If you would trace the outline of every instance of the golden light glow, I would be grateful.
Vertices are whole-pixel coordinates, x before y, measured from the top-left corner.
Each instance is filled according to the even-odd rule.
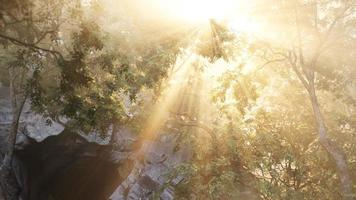
[[[179,57],[174,67],[175,70],[171,73],[166,81],[167,87],[163,90],[159,99],[157,103],[153,108],[153,112],[150,117],[147,121],[142,133],[141,132],[141,137],[147,140],[153,140],[156,138],[158,130],[161,129],[164,124],[168,118],[170,110],[173,108],[177,100],[180,100],[179,94],[179,90],[180,90],[184,81],[187,77],[192,68],[190,67],[191,63],[196,58],[191,57],[187,60],[181,60],[186,58]]]
[[[180,22],[188,23],[196,25],[203,25],[208,23],[210,19],[214,19],[228,24],[232,31],[238,34],[244,33],[254,35],[264,32],[262,28],[262,24],[258,23],[252,11],[251,5],[249,5],[246,1],[238,0],[151,0],[151,6],[156,7],[158,11],[155,13],[158,14],[159,12],[160,20],[166,20],[168,19],[173,21],[176,20]]]
[[[208,21],[210,19],[224,19],[228,17],[232,12],[237,12],[236,7],[238,1],[234,0],[160,0],[159,4],[161,5],[163,9],[167,11],[169,15],[173,17],[182,19],[182,20],[199,23]]]
[[[202,21],[207,20],[212,18],[217,19],[222,19],[227,16],[228,12],[232,6],[232,1],[230,0],[192,0],[194,1],[189,0],[185,0],[182,2],[184,7],[183,15],[182,16],[188,19],[195,21]]]
[[[170,111],[178,104],[183,101],[180,92],[183,88],[185,82],[191,75],[194,70],[194,66],[197,62],[205,67],[202,76],[200,88],[204,88],[204,91],[211,91],[218,83],[218,77],[227,71],[235,69],[241,61],[250,55],[240,55],[240,61],[226,61],[223,59],[219,59],[213,63],[210,62],[205,58],[199,55],[194,52],[199,38],[199,33],[206,31],[211,31],[209,27],[204,24],[209,23],[211,19],[221,20],[230,28],[232,32],[236,34],[245,33],[249,34],[261,31],[257,24],[251,18],[247,13],[242,10],[243,6],[240,0],[142,0],[146,4],[140,4],[141,6],[146,7],[145,11],[147,16],[156,17],[158,22],[179,20],[181,22],[194,24],[198,25],[199,29],[198,33],[194,35],[184,53],[179,57],[175,66],[179,70],[173,70],[166,80],[167,87],[163,90],[159,99],[154,107],[151,116],[148,118],[140,136],[146,140],[154,140],[160,129],[164,128],[166,122],[170,115]],[[200,100],[200,104],[196,105],[189,105],[193,102],[184,102],[189,107],[200,106],[200,111],[209,112],[208,103],[203,104],[202,101],[210,101],[209,97],[205,97]],[[189,92],[197,94],[202,91],[192,87]],[[252,62],[246,69],[246,73],[255,66]],[[211,121],[214,119],[205,119],[201,119],[207,121]],[[201,113],[194,113],[199,116]]]

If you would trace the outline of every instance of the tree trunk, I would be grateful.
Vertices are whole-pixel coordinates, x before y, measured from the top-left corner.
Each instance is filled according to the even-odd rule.
[[[314,84],[312,80],[308,91],[311,102],[318,131],[319,141],[323,147],[333,159],[335,163],[340,182],[341,186],[341,193],[344,200],[352,200],[352,194],[351,179],[349,174],[349,170],[348,170],[346,157],[342,149],[334,142],[327,138],[327,132],[325,123],[323,118],[315,91]]]

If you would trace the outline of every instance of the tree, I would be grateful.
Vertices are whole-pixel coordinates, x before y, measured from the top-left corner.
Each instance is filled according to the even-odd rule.
[[[173,101],[178,109],[172,113],[170,126],[160,128],[177,132],[178,148],[183,144],[192,148],[192,159],[172,172],[174,177],[181,175],[186,177],[177,187],[177,197],[185,199],[240,199],[351,199],[356,166],[353,161],[356,155],[355,124],[356,115],[351,111],[356,108],[354,89],[355,59],[355,3],[347,0],[302,1],[268,0],[256,1],[257,10],[254,17],[265,26],[264,32],[258,34],[235,32],[228,23],[211,19],[209,25],[208,32],[202,32],[186,25],[182,28],[176,24],[164,24],[162,19],[146,19],[142,13],[122,13],[108,0],[84,1],[53,0],[42,2],[38,0],[12,1],[0,1],[0,28],[1,82],[10,86],[13,112],[13,119],[8,143],[9,149],[2,164],[0,182],[7,199],[17,199],[16,182],[11,171],[11,164],[23,105],[27,102],[31,102],[31,109],[49,119],[48,124],[55,122],[63,124],[67,128],[83,133],[96,133],[106,136],[116,127],[127,124],[141,128],[151,110],[146,107],[135,110],[144,101],[149,105],[144,95],[149,92],[155,101],[161,96],[162,87],[168,87],[168,73],[179,69],[170,69],[182,52],[189,51],[196,60],[190,63],[182,62],[185,66],[189,64],[184,84],[172,89],[181,91]],[[218,78],[209,76],[210,67],[224,68],[225,65],[233,66]],[[311,106],[306,106],[305,102],[311,102]]]
[[[180,37],[165,36],[156,40],[148,40],[143,43],[131,44],[137,35],[145,35],[144,31],[127,35],[122,30],[122,34],[114,34],[106,30],[106,23],[99,23],[100,19],[113,16],[103,16],[106,3],[105,1],[94,1],[90,2],[55,0],[47,2],[27,0],[29,1],[0,1],[1,21],[0,39],[2,47],[1,52],[6,58],[2,64],[2,68],[7,68],[9,77],[8,83],[11,89],[13,119],[8,141],[9,147],[1,166],[1,185],[6,199],[17,199],[18,187],[12,172],[12,161],[19,125],[19,121],[25,102],[31,102],[32,110],[41,114],[49,119],[49,125],[54,122],[61,123],[66,127],[86,133],[97,131],[104,136],[112,124],[120,124],[130,121],[132,117],[127,110],[130,105],[126,105],[135,101],[136,95],[142,88],[151,89],[157,88],[161,80],[165,77],[170,64],[174,62],[182,43],[179,42]],[[64,117],[68,122],[61,121]]]
[[[307,91],[311,102],[319,136],[319,141],[325,149],[334,160],[340,181],[342,195],[344,199],[352,199],[352,185],[347,163],[347,159],[342,149],[333,141],[328,137],[326,125],[316,93],[316,82],[320,82],[316,74],[324,75],[321,71],[324,63],[320,63],[320,58],[322,58],[325,51],[334,50],[327,45],[336,45],[351,36],[349,36],[345,29],[353,21],[348,18],[354,13],[355,5],[350,1],[344,1],[335,6],[333,1],[320,2],[316,1],[303,5],[295,0],[294,9],[295,17],[296,42],[292,44],[295,46],[285,53],[277,52],[272,50],[272,54],[279,56],[288,61],[291,67]],[[311,44],[306,44],[302,38],[312,38]],[[320,17],[321,10],[327,13],[325,17]],[[314,52],[312,53],[306,51],[307,48],[313,48]],[[306,29],[313,29],[313,34],[307,33]],[[301,12],[309,14],[302,16]],[[312,8],[312,12],[309,12],[310,8]],[[333,44],[329,44],[333,40]]]
[[[12,1],[2,1],[0,8],[0,21],[1,23],[0,40],[3,47],[2,52],[5,56],[4,66],[9,70],[4,73],[8,75],[8,83],[10,87],[11,101],[13,116],[9,135],[8,136],[8,148],[1,166],[1,185],[6,199],[15,199],[18,192],[15,179],[11,170],[12,161],[14,154],[14,148],[19,127],[19,122],[23,107],[29,96],[27,80],[35,74],[41,64],[43,58],[50,56],[58,58],[64,58],[60,53],[50,49],[53,47],[43,47],[43,43],[51,41],[54,46],[57,44],[56,37],[58,33],[58,28],[61,23],[58,13],[61,9],[55,1],[48,2],[45,6],[39,2],[23,1],[24,2]]]
[[[353,117],[343,110],[338,110],[329,105],[335,104],[353,109],[355,101],[350,95],[350,88],[354,88],[352,79],[349,73],[353,74],[353,49],[355,42],[352,32],[354,31],[354,4],[350,1],[335,2],[331,1],[272,1],[258,1],[258,17],[262,18],[269,30],[254,39],[254,35],[240,34],[237,39],[239,46],[250,51],[250,55],[242,57],[236,56],[237,68],[223,75],[213,97],[219,114],[214,115],[219,123],[212,123],[219,142],[219,149],[225,149],[226,144],[232,144],[235,153],[227,155],[215,149],[225,160],[223,169],[218,167],[219,171],[235,172],[236,169],[227,167],[233,160],[238,160],[246,171],[255,178],[256,192],[262,199],[326,199],[353,199],[352,184],[354,164],[352,162],[354,149],[352,143],[355,138],[347,131],[342,131],[343,123],[348,127],[353,123]],[[212,162],[199,165],[199,161],[194,161],[183,170],[193,177],[191,181],[183,183],[183,197],[196,196],[212,197],[201,191],[209,191],[204,185],[211,186],[209,180],[219,178],[218,174],[206,174],[206,166],[211,167],[213,160],[208,152],[201,147],[197,150],[202,152]],[[223,181],[218,184],[221,190],[230,188],[230,184],[223,186],[229,181]],[[305,106],[305,100],[310,100],[312,107]],[[235,191],[241,186],[235,181]],[[322,117],[321,109],[328,113]],[[302,87],[298,86],[297,81],[302,81]],[[333,177],[339,177],[339,184]],[[248,69],[252,64],[256,69]],[[315,123],[317,128],[317,135],[315,135]],[[324,124],[328,124],[328,133]],[[341,190],[335,189],[338,184]],[[319,146],[323,147],[324,151],[320,150]]]

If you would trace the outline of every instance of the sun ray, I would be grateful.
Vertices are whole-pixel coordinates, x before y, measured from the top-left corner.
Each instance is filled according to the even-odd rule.
[[[190,66],[191,61],[195,59],[190,56],[188,58],[184,58],[178,59],[176,65],[179,65],[179,69],[171,74],[171,76],[166,80],[167,87],[165,88],[153,109],[153,113],[147,121],[144,127],[140,137],[147,140],[154,140],[157,135],[157,131],[164,125],[168,118],[171,110],[177,103],[177,102],[181,101],[181,97],[178,96],[183,84],[182,84],[188,75],[191,69]]]

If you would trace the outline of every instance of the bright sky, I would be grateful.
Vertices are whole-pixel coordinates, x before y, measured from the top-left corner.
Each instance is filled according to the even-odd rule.
[[[218,19],[223,19],[230,16],[233,12],[237,12],[238,4],[241,2],[238,0],[158,0],[158,5],[170,15],[176,18],[180,18],[184,20],[195,22],[200,22],[208,20],[211,18]]]
[[[126,11],[132,14],[131,11],[137,11],[134,12],[147,18],[151,18],[170,19],[179,20],[188,22],[199,23],[207,21],[212,18],[219,19],[224,19],[233,16],[239,15],[246,9],[242,8],[248,4],[242,0],[122,0],[118,2],[114,0],[106,0],[110,2],[111,8],[116,8],[120,7],[124,5]],[[132,10],[127,9],[128,7],[134,9]]]

